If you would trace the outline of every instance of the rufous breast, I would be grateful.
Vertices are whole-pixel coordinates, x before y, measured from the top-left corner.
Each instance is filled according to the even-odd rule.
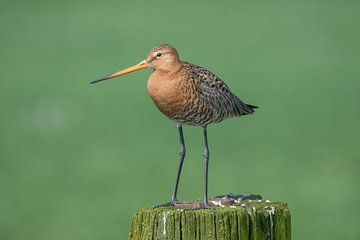
[[[149,95],[152,99],[155,104],[162,113],[171,119],[175,115],[179,112],[183,110],[185,103],[186,96],[184,96],[184,92],[180,90],[181,81],[176,74],[169,74],[171,73],[155,70],[151,75],[148,80],[147,86],[147,90]]]

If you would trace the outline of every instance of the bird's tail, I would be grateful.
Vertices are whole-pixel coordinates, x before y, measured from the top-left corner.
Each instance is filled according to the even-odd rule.
[[[248,104],[246,104],[246,106],[253,110],[254,109],[256,109],[260,107],[254,105]]]
[[[242,114],[240,115],[244,115],[253,114],[258,107],[254,105],[248,104],[243,104],[247,107],[243,107],[242,110]]]
[[[237,111],[237,112],[239,116],[252,114],[256,111],[253,109],[257,109],[258,107],[254,105],[248,104],[247,104],[242,101],[237,97],[235,96],[236,99],[235,104]]]

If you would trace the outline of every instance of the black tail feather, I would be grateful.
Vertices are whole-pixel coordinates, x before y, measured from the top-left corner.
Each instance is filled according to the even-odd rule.
[[[246,104],[246,106],[252,109],[256,109],[260,107],[254,105],[248,104]]]
[[[243,111],[242,110],[242,115],[244,115],[253,114],[258,107],[254,105],[249,104],[245,104],[246,107],[242,109]]]

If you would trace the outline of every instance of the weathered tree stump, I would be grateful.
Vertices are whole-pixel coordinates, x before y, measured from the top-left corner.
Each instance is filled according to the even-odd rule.
[[[179,240],[221,240],[226,239],[255,240],[291,240],[291,224],[290,213],[286,202],[281,201],[273,202],[266,200],[237,200],[225,198],[220,200],[215,198],[210,201],[216,207],[208,209],[188,209],[192,207],[197,206],[197,202],[180,203],[175,206],[152,208],[144,208],[137,212],[133,217],[131,229],[129,235],[130,240],[160,239]]]

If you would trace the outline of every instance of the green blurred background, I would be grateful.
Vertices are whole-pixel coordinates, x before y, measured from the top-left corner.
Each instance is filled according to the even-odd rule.
[[[89,85],[90,81],[141,61],[153,45],[165,42],[175,46],[183,59],[208,68],[219,76],[246,102],[260,106],[255,115],[237,119],[231,119],[209,127],[210,159],[210,195],[233,193],[261,193],[267,199],[288,201],[292,214],[293,239],[359,239],[360,121],[360,27],[360,1],[265,1],[261,2],[219,1],[126,1],[2,1],[0,11],[0,135],[0,239],[8,240],[29,239],[65,240],[78,239],[127,239],[132,214],[139,209],[169,200],[178,163],[178,137],[175,124],[161,115],[147,95],[146,80],[151,71],[141,71],[97,85]],[[202,129],[187,126],[184,130],[188,150],[179,191],[179,199],[186,200],[201,198],[203,190]]]

